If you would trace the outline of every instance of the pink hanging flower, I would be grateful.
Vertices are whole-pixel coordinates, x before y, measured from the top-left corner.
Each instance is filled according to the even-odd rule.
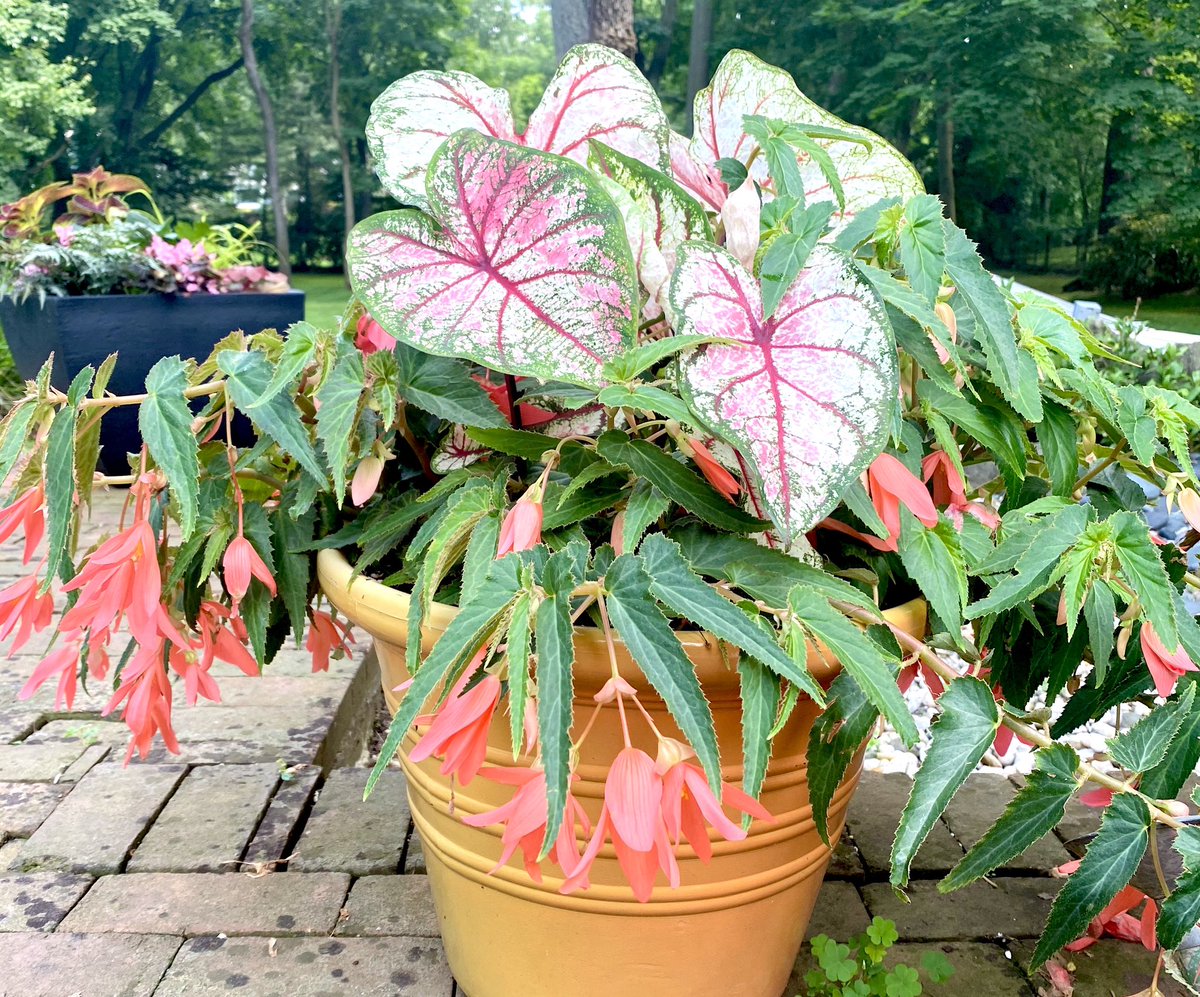
[[[540,543],[543,518],[542,491],[540,484],[534,484],[514,505],[507,514],[502,524],[498,540],[497,559],[502,558],[512,552],[532,549]]]
[[[452,689],[448,699],[432,718],[422,718],[418,722],[429,721],[429,728],[408,756],[415,764],[436,755],[443,757],[442,774],[457,777],[463,786],[470,783],[479,771],[486,757],[488,731],[500,698],[501,682],[495,675],[487,674],[468,690],[467,684],[482,663],[484,653],[482,649]]]
[[[605,839],[611,839],[621,868],[637,900],[644,903],[649,900],[658,871],[663,870],[672,888],[679,886],[679,869],[662,814],[663,781],[649,755],[639,749],[627,746],[617,756],[609,770],[605,785],[604,802],[599,820],[575,870],[562,885],[560,892],[569,893],[588,886],[589,871]]]
[[[493,384],[485,378],[478,375],[472,375],[473,379],[484,389],[510,425],[514,424],[513,411],[507,388],[505,383]],[[518,403],[517,410],[523,428],[532,428],[558,418],[561,414],[526,403]],[[518,384],[529,379],[521,377],[515,378]]]
[[[760,240],[761,200],[754,181],[748,178],[727,197],[720,213],[720,219],[725,231],[725,248],[740,261],[747,271],[752,271]]]
[[[945,507],[957,529],[961,530],[964,513],[972,516],[989,529],[994,531],[1000,523],[999,516],[991,506],[982,502],[968,501],[965,492],[965,485],[953,461],[947,453],[941,450],[935,450],[925,457],[922,463],[922,475],[925,482],[931,485],[934,504]]]
[[[519,787],[510,801],[495,810],[462,818],[465,824],[478,828],[503,825],[501,838],[503,849],[499,862],[489,873],[494,873],[508,863],[517,848],[521,848],[525,869],[532,880],[540,884],[543,880],[538,858],[546,829],[547,799],[545,773],[539,768],[504,769],[485,767],[479,770],[480,776],[493,782]],[[591,832],[590,822],[581,804],[568,792],[565,812],[551,855],[566,876],[571,875],[580,861],[575,834],[575,823],[582,825],[585,835]],[[578,776],[573,776],[571,781],[578,782]]]
[[[922,482],[894,456],[884,451],[873,461],[867,472],[867,487],[873,506],[888,532],[887,537],[883,539],[861,532],[835,519],[827,518],[820,526],[850,535],[879,551],[897,552],[900,529],[900,506],[904,505],[925,527],[932,528],[938,524],[938,515],[932,499]]]
[[[253,545],[243,534],[239,533],[230,543],[225,552],[222,561],[225,585],[235,603],[240,602],[247,594],[252,577],[264,584],[273,598],[277,593],[276,583],[269,569]]]
[[[80,653],[82,642],[79,638],[69,639],[39,662],[29,679],[18,694],[19,700],[27,700],[33,696],[44,683],[54,676],[59,676],[55,700],[55,709],[62,709],[64,704],[67,711],[72,710],[75,696]]]
[[[360,461],[353,476],[350,489],[352,503],[358,507],[363,506],[376,493],[384,465],[383,460],[375,454],[371,454]]]
[[[355,346],[366,356],[378,351],[390,351],[396,346],[396,339],[389,334],[375,321],[366,312],[357,320],[356,329]]]
[[[126,763],[130,760],[135,750],[143,759],[149,754],[155,735],[161,736],[168,752],[179,754],[179,746],[171,724],[172,690],[167,671],[162,667],[163,642],[163,641],[141,643],[121,673],[121,684],[102,712],[106,717],[123,704],[122,718],[131,731],[132,736],[126,755]]]
[[[1108,936],[1119,940],[1137,943],[1154,953],[1157,949],[1156,928],[1158,906],[1154,900],[1133,886],[1127,884],[1089,924],[1084,936],[1064,946],[1064,950],[1073,953],[1087,949],[1103,937]],[[1066,876],[1075,872],[1080,865],[1079,861],[1073,861],[1053,870],[1055,875]],[[1144,904],[1141,916],[1137,917],[1128,912]]]
[[[11,504],[0,512],[0,544],[9,539],[18,528],[23,528],[25,540],[23,563],[29,565],[45,532],[44,505],[44,486],[39,482],[36,486],[29,488]]]
[[[312,669],[314,673],[328,671],[331,653],[339,657],[350,652],[348,645],[355,642],[348,625],[339,622],[326,612],[315,610],[310,612],[310,626],[306,640],[305,648],[312,654]]]
[[[900,669],[897,680],[900,691],[904,693],[908,691],[917,675],[920,674],[934,699],[938,699],[945,690],[945,686],[940,676],[919,659]]]
[[[685,761],[695,753],[690,747],[672,739],[662,739],[655,768],[663,778],[662,812],[667,831],[676,846],[683,837],[701,861],[706,863],[711,859],[712,847],[708,832],[709,825],[728,842],[745,840],[746,831],[727,817],[722,807],[726,806],[765,821],[773,822],[773,818],[762,805],[736,786],[723,782],[721,799],[713,793],[701,768]]]
[[[705,444],[693,438],[688,438],[687,443],[691,451],[692,458],[703,475],[716,491],[732,504],[742,489],[739,483],[728,470],[717,461]]]
[[[1171,695],[1179,678],[1187,672],[1198,671],[1197,666],[1193,663],[1181,644],[1172,652],[1168,652],[1150,623],[1145,621],[1140,630],[1140,643],[1148,669],[1154,681],[1157,694],[1163,697]]]
[[[54,610],[53,599],[49,592],[38,595],[39,581],[35,574],[20,579],[0,591],[0,641],[7,640],[16,629],[17,635],[10,648],[14,653],[26,643],[33,632],[40,632],[51,624]]]

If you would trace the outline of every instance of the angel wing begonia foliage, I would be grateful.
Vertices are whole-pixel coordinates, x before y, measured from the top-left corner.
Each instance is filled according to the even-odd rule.
[[[924,191],[918,173],[897,150],[878,135],[844,121],[812,102],[799,90],[790,74],[742,50],[729,51],[718,67],[709,86],[696,95],[693,132],[690,142],[674,135],[671,141],[671,165],[677,180],[712,210],[720,211],[728,194],[716,165],[722,159],[735,159],[747,165],[757,143],[747,132],[744,117],[751,115],[780,120],[794,126],[836,130],[860,142],[816,134],[812,140],[830,156],[844,192],[845,205],[834,214],[833,231],[838,231],[859,212],[881,200],[895,197],[903,199]],[[798,165],[807,201],[834,200],[829,178],[812,155],[798,154]],[[758,156],[749,168],[751,178],[770,187],[766,157]]]
[[[495,371],[598,386],[601,366],[632,342],[636,329],[637,300],[634,265],[619,213],[594,176],[576,164],[465,129],[447,140],[434,158],[427,180],[431,216],[411,209],[375,215],[356,226],[348,240],[347,259],[354,289],[386,333],[425,352],[469,357]]]
[[[507,91],[492,88],[465,72],[417,72],[395,82],[374,102],[366,133],[379,177],[389,192],[405,203],[426,207],[430,200],[424,184],[425,172],[440,144],[454,132],[464,128],[585,163],[591,140],[597,140],[655,168],[666,169],[669,131],[665,114],[651,85],[627,58],[603,46],[587,44],[573,47],[564,58],[523,134],[516,131]]]

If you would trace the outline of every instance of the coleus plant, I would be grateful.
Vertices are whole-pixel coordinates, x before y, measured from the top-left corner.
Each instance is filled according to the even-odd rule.
[[[1056,826],[1072,796],[1090,785],[1106,808],[1098,836],[1055,902],[1035,963],[1083,935],[1129,881],[1161,824],[1174,828],[1184,876],[1163,888],[1157,942],[1174,951],[1200,917],[1200,837],[1175,799],[1200,757],[1200,709],[1195,692],[1200,630],[1180,593],[1197,583],[1185,555],[1200,536],[1200,500],[1187,449],[1200,411],[1169,390],[1111,383],[1093,363],[1105,350],[1067,315],[1001,287],[895,148],[813,106],[785,73],[733,51],[698,98],[692,140],[673,134],[650,86],[625,58],[595,45],[570,51],[523,133],[516,130],[505,95],[462,73],[417,73],[394,84],[375,104],[368,132],[383,184],[405,207],[363,220],[350,235],[346,256],[356,298],[338,328],[231,335],[200,363],[167,357],[151,371],[144,395],[119,399],[104,392],[112,364],[82,372],[64,395],[48,387],[48,368],[4,421],[0,473],[13,497],[0,516],[0,539],[23,529],[31,575],[0,595],[0,627],[19,644],[52,625],[52,594],[65,592],[69,606],[29,689],[53,679],[69,707],[79,675],[106,681],[142,755],[159,734],[170,749],[175,675],[187,700],[218,697],[213,659],[256,673],[289,637],[306,641],[319,668],[343,648],[348,630],[321,605],[309,558],[321,546],[348,549],[358,571],[410,590],[410,632],[417,632],[436,599],[459,610],[428,658],[410,641],[408,686],[375,776],[425,709],[413,758],[437,756],[454,779],[514,778],[512,802],[479,820],[502,825],[507,856],[520,849],[532,875],[556,862],[566,891],[586,887],[589,862],[612,839],[640,899],[660,873],[677,883],[673,849],[684,837],[704,855],[708,826],[729,840],[766,814],[757,800],[776,732],[803,695],[824,707],[809,745],[809,787],[817,829],[827,835],[829,800],[880,718],[911,745],[919,735],[900,690],[922,672],[940,713],[893,844],[891,882],[904,888],[914,854],[960,785],[988,751],[1020,738],[1035,749],[1035,769],[1011,806],[941,885],[954,890],[987,874]],[[601,821],[580,841],[582,811],[572,795],[571,628],[577,621],[625,643],[687,740],[661,739],[658,760],[629,744],[612,759]],[[723,783],[709,704],[674,631],[700,627],[738,651],[745,713],[742,786]],[[145,446],[123,480],[95,476],[97,423],[108,409],[138,403]],[[1119,704],[1159,696],[1166,704],[1108,742],[1109,765],[1082,759],[1061,738]],[[122,530],[93,549],[76,549],[77,524],[95,483],[129,484],[132,507]],[[1141,518],[1142,480],[1166,490],[1198,526],[1179,546],[1158,542]],[[505,722],[530,763],[519,779],[481,767],[490,724]],[[933,636],[921,640],[886,622],[879,608],[920,594],[931,607]],[[835,653],[844,671],[824,688],[807,669],[810,641]],[[617,672],[599,695],[600,708],[638,707],[638,692]],[[236,447],[228,425],[238,411],[258,430],[254,446]]]

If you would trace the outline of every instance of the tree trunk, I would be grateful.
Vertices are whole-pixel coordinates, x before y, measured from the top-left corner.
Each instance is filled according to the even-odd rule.
[[[647,78],[653,86],[657,87],[665,70],[670,52],[672,39],[678,12],[678,0],[665,0],[659,26],[660,39],[655,46],[653,54],[646,71]]]
[[[588,0],[551,0],[552,25],[557,59],[561,61],[566,52],[573,46],[588,41],[590,33]]]
[[[286,207],[280,176],[278,157],[278,135],[271,100],[262,80],[253,46],[253,25],[254,9],[253,0],[241,0],[242,15],[239,33],[239,39],[247,76],[256,98],[263,121],[268,190],[272,205],[275,245],[279,258],[281,271],[287,275],[291,273]]]
[[[695,0],[691,27],[689,61],[687,81],[688,95],[686,107],[693,107],[696,93],[707,85],[709,80],[709,46],[711,42],[713,11],[712,0]]]
[[[1116,197],[1118,185],[1125,177],[1116,164],[1118,154],[1125,140],[1125,127],[1131,117],[1127,112],[1114,114],[1110,122],[1107,136],[1097,223],[1097,234],[1102,237],[1113,227],[1117,219],[1113,217],[1111,209]]]
[[[938,193],[945,204],[947,215],[952,222],[957,222],[957,216],[955,198],[955,180],[954,157],[955,133],[952,98],[944,91],[938,98],[936,111],[937,137]]]
[[[342,0],[331,0],[326,11],[330,61],[330,114],[331,128],[338,151],[341,167],[344,234],[343,247],[355,223],[355,212],[353,176],[349,149],[344,139],[340,111],[340,50],[339,46],[342,12]],[[346,273],[343,277],[349,287],[349,277]]]
[[[637,51],[637,39],[633,24],[633,0],[589,0],[589,36],[591,41],[611,47],[633,60]]]

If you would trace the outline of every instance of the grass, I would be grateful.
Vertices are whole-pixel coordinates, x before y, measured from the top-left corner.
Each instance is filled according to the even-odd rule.
[[[350,296],[350,292],[341,274],[295,274],[291,280],[292,285],[306,294],[305,309],[307,321],[319,327],[334,328]]]
[[[1064,291],[1062,287],[1074,279],[1074,275],[1050,273],[1044,274],[1022,274],[1005,271],[1001,275],[1015,278],[1018,282],[1069,301],[1081,299],[1099,301],[1106,314],[1119,318],[1133,315],[1136,307],[1138,319],[1147,323],[1153,328],[1200,335],[1200,294],[1172,294],[1153,299],[1143,299],[1139,308],[1136,302],[1116,297],[1100,295],[1086,291]]]

